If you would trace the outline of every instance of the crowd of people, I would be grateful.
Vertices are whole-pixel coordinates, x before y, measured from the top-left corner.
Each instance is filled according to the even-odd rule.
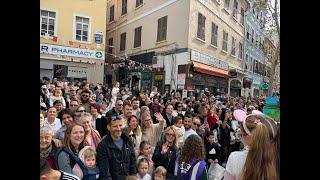
[[[279,180],[279,168],[280,128],[278,123],[262,113],[265,97],[231,97],[227,94],[213,94],[207,91],[202,92],[190,97],[183,97],[176,91],[160,94],[155,86],[151,92],[140,92],[136,87],[131,90],[116,83],[110,88],[105,87],[101,84],[93,84],[86,81],[80,82],[72,82],[44,77],[40,83],[40,179],[49,179],[54,176],[63,179],[82,179],[123,180],[128,179],[157,180],[166,179],[201,180],[206,179],[243,180],[256,179]],[[223,169],[223,177],[219,177],[214,174],[213,167],[219,167]]]

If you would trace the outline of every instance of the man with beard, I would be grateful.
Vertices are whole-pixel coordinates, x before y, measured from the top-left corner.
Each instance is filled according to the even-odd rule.
[[[90,100],[89,102],[90,94],[91,94],[89,90],[85,89],[81,91],[80,96],[83,108],[84,107],[86,111],[86,112],[90,112]]]
[[[138,117],[140,117],[140,112],[141,112],[139,107],[140,105],[140,101],[138,99],[134,99],[132,103],[133,111],[132,110],[132,115],[134,115]]]
[[[193,134],[197,135],[197,133],[190,127],[192,127],[193,119],[192,115],[190,114],[186,114],[186,115],[183,122],[184,124],[185,131],[184,136],[184,140],[182,141],[185,141],[189,136]]]
[[[98,145],[97,150],[97,163],[100,170],[99,179],[123,179],[127,176],[136,174],[136,158],[133,144],[131,140],[126,135],[122,134],[122,124],[120,116],[111,116],[107,122],[107,128],[109,132],[101,141]]]
[[[131,104],[125,104],[124,108],[123,109],[123,114],[121,116],[122,119],[121,120],[123,124],[121,125],[123,125],[122,128],[124,128],[128,127],[128,121],[129,119],[132,115],[132,109],[133,111],[132,106]]]

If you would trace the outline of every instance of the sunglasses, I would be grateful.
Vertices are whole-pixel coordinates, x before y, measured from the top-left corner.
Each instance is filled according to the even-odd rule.
[[[75,112],[85,112],[85,110],[78,110]]]
[[[184,107],[182,106],[176,106],[179,107]]]
[[[175,134],[166,133],[168,134],[165,135],[170,136],[175,136]]]
[[[116,104],[119,106],[123,106],[123,104]]]
[[[116,120],[120,120],[123,119],[119,116],[111,116],[111,120],[113,121]]]
[[[201,124],[193,123],[195,125],[199,127],[201,126]]]

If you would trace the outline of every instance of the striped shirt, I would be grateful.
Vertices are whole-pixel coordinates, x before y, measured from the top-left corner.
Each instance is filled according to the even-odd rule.
[[[76,176],[69,173],[64,172],[60,170],[61,173],[60,180],[79,180],[81,179]]]

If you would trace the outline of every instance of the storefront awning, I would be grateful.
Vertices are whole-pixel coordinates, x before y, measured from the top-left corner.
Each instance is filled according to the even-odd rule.
[[[207,74],[216,76],[225,78],[229,78],[229,73],[228,71],[217,68],[207,65],[197,62],[193,61],[192,64],[193,62],[193,70],[199,72]]]

